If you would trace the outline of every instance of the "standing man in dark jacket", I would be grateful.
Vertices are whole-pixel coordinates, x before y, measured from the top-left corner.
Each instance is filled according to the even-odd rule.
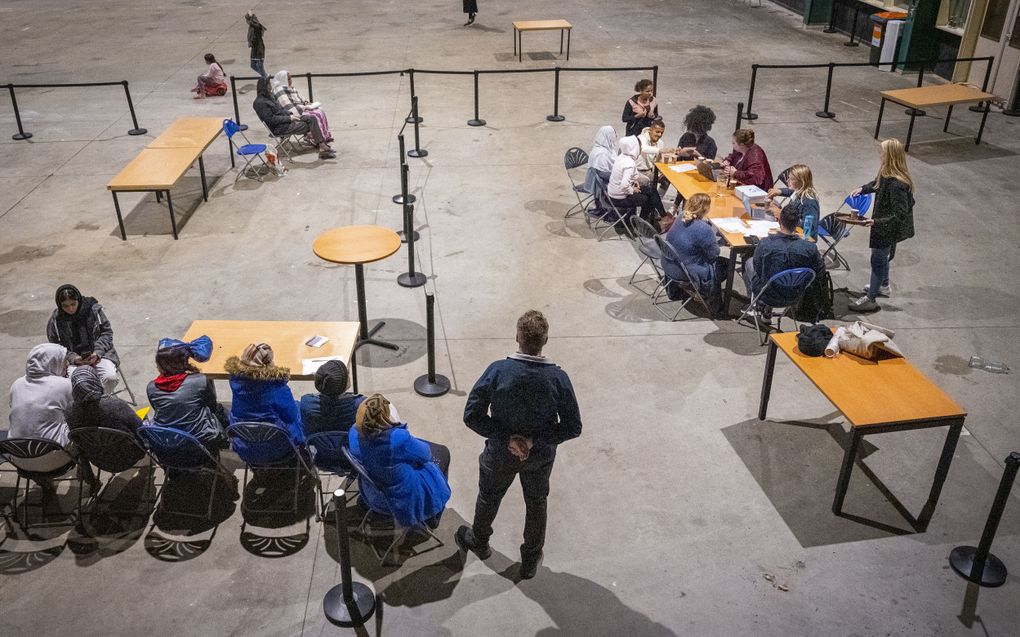
[[[253,103],[253,108],[261,121],[265,123],[275,137],[285,137],[289,135],[310,135],[318,149],[320,159],[331,159],[336,157],[335,153],[326,141],[317,119],[309,113],[301,115],[293,114],[282,106],[273,95],[270,86],[270,78],[263,78],[257,81],[257,96]]]
[[[265,55],[265,47],[263,36],[266,27],[262,25],[253,11],[248,11],[245,16],[245,20],[249,26],[247,37],[248,46],[251,50],[250,54],[251,60],[250,59],[251,68],[263,78],[268,77],[264,67]]]
[[[570,380],[563,370],[541,354],[548,337],[548,323],[540,311],[528,310],[517,322],[518,352],[489,366],[471,390],[465,409],[465,425],[486,439],[485,448],[479,458],[479,490],[472,527],[461,526],[454,539],[462,550],[470,550],[483,560],[491,555],[489,540],[501,500],[519,473],[526,506],[524,542],[521,546],[521,579],[534,578],[541,559],[545,536],[549,482],[558,444],[580,436],[582,426],[578,406]]]

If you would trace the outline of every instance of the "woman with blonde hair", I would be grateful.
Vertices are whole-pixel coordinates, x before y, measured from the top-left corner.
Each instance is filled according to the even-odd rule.
[[[893,138],[882,142],[880,148],[880,167],[876,179],[855,190],[852,194],[875,193],[875,200],[872,210],[872,216],[867,223],[871,228],[869,244],[871,251],[871,270],[870,283],[863,288],[863,295],[849,305],[849,309],[858,312],[873,312],[881,309],[875,300],[880,296],[889,297],[891,290],[889,279],[889,265],[895,254],[897,244],[914,236],[913,207],[915,202],[913,194],[914,186],[907,167],[905,152],[900,140]]]
[[[348,432],[348,443],[353,456],[361,462],[376,488],[368,484],[359,485],[361,496],[369,509],[378,512],[391,512],[400,526],[411,527],[426,524],[431,528],[436,528],[451,493],[446,475],[449,467],[450,453],[448,447],[415,438],[387,399],[379,394],[373,394],[364,400],[357,409],[355,424]]]
[[[818,196],[813,184],[813,176],[810,168],[803,164],[796,164],[789,169],[786,181],[789,187],[781,188],[774,187],[768,190],[768,198],[772,201],[777,195],[788,198],[782,207],[796,211],[801,220],[800,224],[803,229],[804,237],[815,241],[817,233],[817,224],[820,212],[820,205]]]
[[[681,218],[675,222],[665,236],[666,243],[674,248],[675,255],[668,251],[663,255],[662,266],[668,282],[667,293],[672,300],[682,300],[684,296],[682,289],[670,282],[689,282],[697,286],[700,294],[709,301],[709,310],[714,313],[721,301],[721,275],[727,270],[717,266],[720,250],[714,228],[705,218],[711,207],[711,197],[703,192],[691,196],[685,205]]]

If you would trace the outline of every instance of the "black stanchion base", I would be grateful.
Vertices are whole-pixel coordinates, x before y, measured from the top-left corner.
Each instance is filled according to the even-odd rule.
[[[741,115],[742,119],[752,121],[758,119],[758,114],[756,114],[752,112],[746,112]]]
[[[248,126],[243,124],[239,124],[238,130],[240,131],[244,131],[248,130]]]
[[[442,375],[436,374],[433,381],[429,381],[429,376],[426,374],[417,378],[414,383],[414,390],[420,395],[427,397],[436,397],[444,395],[450,390],[451,386],[449,379]]]
[[[828,28],[822,30],[823,33],[831,34],[833,33],[837,33],[838,31],[837,29],[829,27],[826,27]]]
[[[904,110],[905,115],[918,116],[926,116],[926,111],[918,109],[911,109],[909,108]]]
[[[815,113],[816,117],[823,118],[831,119],[835,118],[835,113],[830,111],[819,111]]]
[[[406,201],[402,194],[393,195],[392,199],[393,203],[397,204],[402,205],[406,203],[411,204],[415,203],[416,199],[415,195],[411,194],[407,195]]]
[[[401,240],[401,243],[407,243],[407,239],[405,234],[402,230],[397,232],[397,233]],[[420,235],[417,231],[412,231],[413,237],[415,241],[419,241]]]
[[[134,129],[130,129],[128,132],[129,135],[134,136],[143,135],[147,133],[147,129],[143,128],[136,128]]]
[[[1003,585],[1007,578],[1007,570],[1002,561],[992,554],[988,554],[983,571],[979,579],[972,573],[974,565],[974,557],[978,548],[971,546],[958,546],[952,550],[949,559],[951,565],[955,572],[967,580],[986,587],[997,587]]]
[[[419,123],[423,122],[423,118],[420,116],[416,118],[411,116],[409,116],[404,119],[405,123],[412,124]]]
[[[556,114],[558,115],[549,115],[546,117],[547,121],[556,122],[560,122],[565,120],[565,116]]]
[[[968,109],[969,111],[979,113],[983,113],[985,109],[985,108],[980,102],[979,104],[971,105]]]
[[[353,594],[351,601],[345,603],[342,593],[342,585],[336,585],[328,591],[323,600],[323,610],[326,617],[332,624],[347,628],[363,625],[375,613],[376,599],[371,588],[361,582],[352,582]]]
[[[419,272],[409,272],[400,274],[397,279],[399,285],[403,287],[410,288],[419,287],[425,284],[427,280],[426,274]]]
[[[407,152],[407,156],[414,158],[422,158],[428,156],[428,151],[423,149],[413,149]]]
[[[33,134],[29,132],[22,133],[17,133],[12,136],[12,140],[24,140],[32,138]]]
[[[477,126],[482,126],[486,125],[486,121],[481,119],[471,119],[466,123],[470,126],[479,127]]]
[[[844,43],[844,46],[849,47],[858,47],[859,43],[856,41],[849,41]]]

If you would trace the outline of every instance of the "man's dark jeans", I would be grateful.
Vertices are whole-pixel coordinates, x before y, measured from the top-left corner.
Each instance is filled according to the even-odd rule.
[[[524,542],[521,547],[522,560],[538,558],[544,544],[547,518],[547,498],[549,491],[549,481],[556,453],[555,445],[535,445],[526,461],[521,461],[512,455],[503,441],[486,440],[485,449],[479,457],[479,489],[472,528],[473,533],[480,542],[487,543],[492,534],[492,524],[497,514],[503,497],[519,473],[526,507]]]

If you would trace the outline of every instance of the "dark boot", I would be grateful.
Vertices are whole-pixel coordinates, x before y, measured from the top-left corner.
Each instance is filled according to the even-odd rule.
[[[491,549],[488,542],[482,542],[476,538],[470,527],[464,526],[460,526],[455,534],[455,541],[459,548],[464,552],[471,551],[480,559],[485,560],[491,556]]]

